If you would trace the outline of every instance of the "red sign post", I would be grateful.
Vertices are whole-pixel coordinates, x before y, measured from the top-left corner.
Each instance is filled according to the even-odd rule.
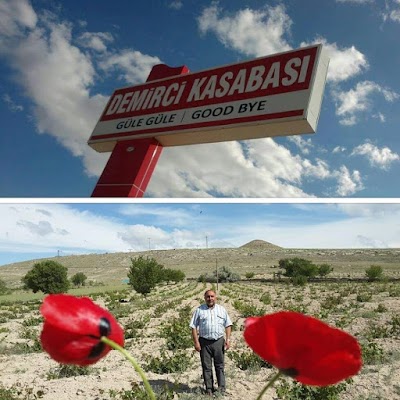
[[[141,85],[116,90],[111,97],[87,144],[99,152],[112,151],[110,159],[92,196],[122,196],[137,197],[142,196],[159,157],[163,146],[172,146],[248,139],[315,132],[319,116],[328,66],[328,60],[321,45],[317,45],[257,59],[189,74],[186,67],[171,69],[165,65],[154,67],[146,83]],[[131,164],[136,168],[135,172],[127,166]]]
[[[162,151],[163,147],[155,138],[148,139],[138,139],[117,141],[110,157],[96,185],[91,197],[143,197],[143,196]],[[189,69],[185,66],[174,68],[161,64],[153,67],[146,82],[148,82],[177,75],[181,75],[189,73]]]

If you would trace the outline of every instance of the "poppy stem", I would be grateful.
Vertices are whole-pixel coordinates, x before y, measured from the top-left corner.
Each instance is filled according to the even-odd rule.
[[[151,400],[156,400],[156,397],[147,379],[145,374],[139,365],[129,352],[128,352],[122,347],[113,341],[104,336],[102,336],[100,340],[111,347],[112,348],[119,351],[122,354],[130,361],[136,371],[140,376],[143,382],[145,389],[149,396]]]
[[[279,371],[278,372],[268,383],[263,389],[258,396],[256,400],[261,400],[262,397],[269,388],[272,387],[275,382],[279,379],[283,372]]]

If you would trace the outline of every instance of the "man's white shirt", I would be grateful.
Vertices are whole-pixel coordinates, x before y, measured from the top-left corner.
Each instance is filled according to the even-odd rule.
[[[232,325],[232,322],[229,317],[225,308],[216,303],[211,309],[204,304],[199,306],[194,313],[190,323],[190,328],[199,328],[199,337],[211,340],[216,340],[224,336],[225,328]]]

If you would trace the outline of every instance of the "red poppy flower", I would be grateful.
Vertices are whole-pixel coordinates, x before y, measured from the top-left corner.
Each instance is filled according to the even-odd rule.
[[[283,373],[292,377],[303,384],[319,386],[331,385],[358,373],[362,365],[360,346],[355,338],[345,332],[330,326],[315,318],[294,312],[283,311],[260,317],[251,317],[246,319],[245,323],[244,338],[253,351],[265,360],[276,367]]]
[[[97,305],[90,299],[86,297],[79,298],[70,295],[58,294],[49,295],[45,298],[40,310],[45,319],[41,336],[41,341],[43,349],[55,360],[61,363],[68,364],[73,364],[83,366],[95,363],[109,352],[112,349],[99,339],[104,335],[121,346],[124,344],[124,335],[123,330],[112,315],[106,310]]]

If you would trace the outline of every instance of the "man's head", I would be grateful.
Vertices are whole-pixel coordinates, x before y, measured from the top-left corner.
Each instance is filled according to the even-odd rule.
[[[207,290],[204,295],[204,298],[207,306],[211,308],[212,307],[215,305],[216,299],[217,298],[215,293],[214,291],[210,289],[211,290]]]

